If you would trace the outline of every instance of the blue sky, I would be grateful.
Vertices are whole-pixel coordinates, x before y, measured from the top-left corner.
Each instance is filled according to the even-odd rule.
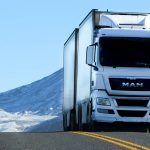
[[[150,12],[150,1],[146,0],[83,0],[77,0],[73,1],[69,0],[54,0],[56,1],[48,0],[6,0],[0,2],[0,92],[6,91],[32,82],[42,78],[51,74],[59,69],[63,67],[63,44],[66,40],[75,27],[79,26],[78,25],[87,14],[90,10],[96,8],[100,10],[121,11]]]

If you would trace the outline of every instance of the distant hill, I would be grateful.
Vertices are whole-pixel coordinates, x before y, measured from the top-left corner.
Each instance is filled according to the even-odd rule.
[[[47,115],[45,114],[58,115],[60,112],[61,114],[61,109],[63,94],[63,69],[60,69],[60,70],[56,72],[51,75],[40,80],[24,86],[5,92],[0,94],[0,109],[2,109],[8,112],[14,113],[17,112],[23,113],[28,112],[32,112],[39,115]]]

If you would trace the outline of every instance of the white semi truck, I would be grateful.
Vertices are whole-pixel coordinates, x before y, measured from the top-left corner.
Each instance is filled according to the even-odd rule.
[[[150,14],[144,13],[131,13],[109,12],[108,11],[104,12],[97,10],[92,10],[79,25],[79,28],[75,29],[64,45],[64,89],[63,112],[63,120],[64,130],[73,130],[77,129],[82,130],[85,124],[89,127],[93,126],[95,121],[96,122],[150,122]]]

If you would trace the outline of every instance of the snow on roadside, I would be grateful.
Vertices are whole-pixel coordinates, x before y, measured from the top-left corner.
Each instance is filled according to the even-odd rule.
[[[24,131],[27,132],[59,132],[63,131],[63,124],[62,115],[59,116],[54,118],[50,120],[44,121],[39,124],[36,125],[28,128]]]
[[[23,113],[15,112],[16,113],[11,113],[7,112],[2,109],[0,109],[0,132],[22,132],[26,130],[26,128],[27,128],[40,124],[42,122],[56,118],[58,116],[51,116],[50,114],[48,115],[38,115],[34,113],[29,111],[27,113],[27,111]]]

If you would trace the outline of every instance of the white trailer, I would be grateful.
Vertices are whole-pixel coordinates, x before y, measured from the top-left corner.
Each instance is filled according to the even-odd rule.
[[[63,120],[64,130],[68,130],[83,129],[84,125],[93,126],[95,122],[150,122],[150,14],[144,13],[132,13],[108,12],[103,12],[96,10],[92,10],[81,23],[77,29],[75,29],[64,45],[64,89],[63,112]]]

